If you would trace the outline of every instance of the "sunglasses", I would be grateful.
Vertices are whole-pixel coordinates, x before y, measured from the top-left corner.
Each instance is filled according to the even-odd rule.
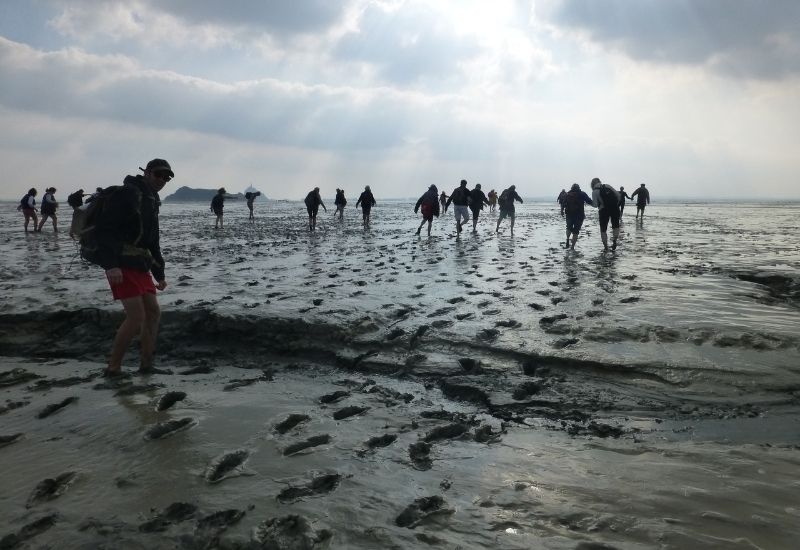
[[[170,181],[172,178],[167,171],[157,171],[159,172],[154,172],[154,177],[155,177],[162,180],[166,182]]]

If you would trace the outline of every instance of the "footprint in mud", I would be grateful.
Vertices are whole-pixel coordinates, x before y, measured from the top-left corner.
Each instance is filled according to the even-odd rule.
[[[420,441],[409,445],[409,455],[415,469],[423,471],[429,470],[432,465],[432,460],[430,457],[431,445],[423,441]]]
[[[171,525],[185,521],[194,517],[197,511],[197,506],[189,503],[176,502],[169,505],[169,506],[149,520],[139,525],[139,531],[152,533],[166,531]]]
[[[558,296],[551,298],[551,300],[550,300],[553,305],[556,305],[566,300],[564,299],[566,298],[559,296]]]
[[[640,301],[641,298],[637,296],[630,296],[632,297],[627,297],[620,300],[620,303],[632,303]]]
[[[551,347],[558,349],[563,349],[569,346],[577,344],[580,340],[576,338],[561,338],[551,343]]]
[[[454,510],[445,507],[445,501],[442,496],[434,495],[436,496],[418,498],[413,503],[406,507],[396,519],[395,523],[400,527],[414,528],[426,519],[436,515],[452,514]]]
[[[501,313],[501,310],[497,309],[493,309],[491,310],[487,310],[482,313],[485,316],[493,316],[497,315]]]
[[[163,388],[163,384],[129,384],[122,387],[118,391],[114,393],[114,397],[124,396],[128,396],[152,392],[157,390]]]
[[[326,404],[337,402],[351,395],[349,391],[338,390],[336,391],[322,396],[317,400],[321,403]]]
[[[341,474],[336,473],[334,474],[325,474],[314,477],[311,481],[304,485],[298,486],[291,486],[284,489],[278,494],[277,499],[283,503],[291,502],[304,497],[320,495],[329,493],[337,488],[342,478]]]
[[[545,306],[543,306],[537,303],[531,303],[527,305],[537,311],[543,311],[545,308]]]
[[[453,325],[453,321],[447,320],[436,320],[431,323],[431,327],[438,329],[445,328]]]
[[[163,395],[157,402],[155,409],[157,411],[164,411],[168,409],[173,405],[179,401],[181,401],[186,398],[187,394],[185,392],[177,391],[170,391]]]
[[[454,439],[462,436],[470,430],[467,425],[460,423],[452,423],[447,425],[435,427],[425,435],[423,439],[427,443],[445,440],[446,439]]]
[[[503,431],[497,432],[494,431],[492,426],[488,424],[484,424],[475,429],[473,436],[473,440],[478,443],[495,443],[500,441],[502,436]]]
[[[0,387],[6,387],[24,383],[43,377],[20,368],[15,368],[9,371],[0,372]]]
[[[455,317],[456,317],[456,319],[460,321],[467,320],[475,318],[475,314],[470,312],[470,313],[457,314]]]
[[[590,423],[584,426],[574,423],[567,428],[567,433],[572,436],[579,435],[583,435],[594,436],[602,438],[613,437],[615,440],[625,433],[622,428],[592,421]]]
[[[455,310],[457,308],[453,307],[444,307],[438,309],[431,313],[426,316],[429,318],[442,316]]]
[[[245,510],[229,509],[215,512],[199,519],[196,526],[198,532],[211,532],[218,534],[239,522],[245,516]],[[211,547],[211,545],[207,545],[203,547]]]
[[[171,420],[153,425],[145,431],[144,440],[150,440],[163,439],[190,428],[198,423],[191,417],[187,417],[175,420]]]
[[[558,314],[553,316],[543,317],[539,320],[540,325],[551,325],[558,321],[563,320],[568,318],[568,314]]]
[[[313,436],[305,440],[287,446],[283,451],[283,456],[290,456],[301,452],[311,448],[330,443],[332,437],[328,434],[323,434],[319,435]]]
[[[31,391],[44,391],[59,387],[68,387],[82,383],[90,382],[98,376],[94,374],[83,377],[79,377],[75,376],[62,379],[52,379],[38,380],[27,388]]]
[[[363,444],[368,448],[373,449],[380,448],[389,446],[397,440],[397,434],[384,434],[384,435],[372,437]]]
[[[0,435],[0,448],[14,443],[21,439],[24,433],[17,433],[10,435]]]
[[[30,404],[30,401],[15,401],[7,400],[5,405],[0,406],[0,415],[4,414],[10,411]]]
[[[591,318],[608,315],[607,314],[607,313],[601,310],[587,310],[584,315]]]
[[[77,472],[65,472],[54,478],[47,478],[38,483],[29,497],[25,507],[30,508],[42,502],[53,500],[61,496],[77,478]]]
[[[421,337],[427,333],[429,329],[429,325],[423,325],[418,327],[409,342],[409,347],[413,348]]]
[[[274,381],[274,373],[270,370],[263,370],[261,376],[247,379],[247,378],[231,381],[223,387],[223,391],[231,391],[238,388],[247,386],[264,381]]]
[[[496,340],[499,335],[499,331],[496,329],[483,329],[477,333],[476,337],[480,340],[484,341],[489,342]]]
[[[291,430],[300,424],[311,420],[310,415],[294,413],[291,414],[285,419],[274,426],[274,430],[280,434],[284,434]]]
[[[208,468],[204,476],[207,482],[213,484],[218,483],[230,477],[234,477],[238,475],[244,475],[242,467],[250,455],[250,451],[244,449],[240,449],[235,451],[224,454],[214,460]]]
[[[458,360],[459,364],[464,371],[470,374],[478,374],[484,372],[481,366],[481,361],[469,358],[459,358]]]
[[[58,403],[48,405],[37,414],[37,419],[42,419],[47,417],[59,411],[70,404],[78,401],[78,397],[71,396]]]
[[[404,335],[405,333],[406,332],[402,329],[400,328],[396,328],[390,332],[387,336],[386,338],[388,341],[392,341]]]
[[[25,525],[16,533],[9,534],[0,539],[0,547],[4,550],[25,547],[23,543],[44,532],[54,526],[58,519],[58,513],[51,513]]]
[[[509,328],[516,328],[520,326],[522,324],[515,320],[511,319],[508,320],[498,321],[494,325],[498,327]]]
[[[349,406],[338,410],[333,413],[333,418],[336,420],[342,420],[354,416],[359,415],[369,410],[369,407],[355,406]]]
[[[297,515],[290,515],[278,518],[270,518],[254,529],[252,536],[252,542],[256,544],[258,548],[263,548],[293,550],[312,550],[333,537],[332,532],[326,529],[316,531],[305,517]]]
[[[514,389],[512,396],[514,400],[523,400],[527,398],[532,395],[540,393],[542,389],[542,385],[536,382],[528,381],[524,382]]]
[[[442,379],[438,385],[444,396],[450,399],[462,401],[466,401],[486,406],[490,404],[489,396],[484,391],[476,387],[464,384],[455,384]]]

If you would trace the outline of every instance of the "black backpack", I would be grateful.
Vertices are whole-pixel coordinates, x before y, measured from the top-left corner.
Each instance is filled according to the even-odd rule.
[[[20,208],[26,209],[29,208],[28,201],[31,195],[26,193],[20,201],[20,205],[19,203]]]
[[[76,208],[82,206],[83,201],[81,192],[76,192],[69,195],[67,201],[69,206]]]
[[[123,189],[123,186],[110,186],[97,193],[93,200],[76,209],[74,213],[73,231],[78,237],[79,241],[81,258],[96,265],[100,265],[98,252],[97,227],[102,220],[111,197]]]
[[[619,208],[619,199],[615,191],[609,186],[603,183],[600,188],[600,195],[602,199],[603,203],[605,209],[615,208]]]
[[[582,211],[582,206],[584,202],[581,192],[574,192],[572,191],[565,194],[565,195],[562,199],[564,207],[564,212],[569,215],[578,213]]]

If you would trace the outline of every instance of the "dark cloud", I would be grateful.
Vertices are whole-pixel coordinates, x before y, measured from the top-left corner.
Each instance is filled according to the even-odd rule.
[[[399,10],[387,11],[379,6],[371,5],[364,11],[360,20],[358,32],[349,33],[341,39],[333,53],[339,59],[369,63],[374,66],[385,81],[401,84],[408,84],[424,80],[429,77],[441,82],[457,72],[460,63],[480,53],[480,49],[473,38],[458,35],[452,22],[443,19],[441,15],[420,5],[405,7]]]
[[[793,0],[773,0],[766,2],[759,0],[608,0],[601,2],[582,0],[564,0],[555,5],[547,17],[556,25],[585,31],[591,40],[621,51],[632,58],[649,62],[708,66],[719,73],[746,78],[777,79],[800,74],[800,2]]]

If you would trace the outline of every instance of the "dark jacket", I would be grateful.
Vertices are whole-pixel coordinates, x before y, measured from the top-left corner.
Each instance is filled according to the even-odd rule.
[[[347,203],[347,201],[344,194],[344,191],[338,191],[335,198],[334,204],[338,206],[339,205],[345,206]]]
[[[143,270],[150,270],[157,281],[165,280],[164,261],[160,248],[160,236],[158,218],[161,201],[158,195],[144,180],[143,175],[129,176],[125,177],[122,187],[107,198],[102,212],[98,217],[95,230],[98,249],[98,263],[105,269],[124,267]]]
[[[224,204],[225,196],[224,194],[217,193],[212,199],[210,208],[214,213],[218,215],[222,213],[224,208]]]
[[[475,188],[470,192],[469,199],[469,205],[472,210],[479,210],[483,209],[484,204],[489,204],[486,196],[481,189]]]
[[[576,216],[585,217],[584,204],[593,205],[592,200],[583,190],[573,191],[572,190],[564,194],[562,201],[566,215],[572,217]]]
[[[360,205],[365,209],[369,209],[377,204],[371,191],[365,191],[361,193],[355,207],[358,207],[360,203]]]
[[[433,212],[435,216],[439,216],[440,212],[438,196],[437,191],[430,189],[420,197],[415,205],[414,212],[417,213],[420,207],[424,204],[429,205],[433,208]]]
[[[501,193],[498,199],[498,203],[502,211],[514,212],[515,208],[514,201],[523,202],[522,198],[517,194],[516,190],[508,188]]]
[[[466,186],[460,186],[456,188],[448,199],[445,205],[445,211],[448,207],[452,203],[458,206],[468,206],[469,203],[470,191]]]
[[[324,205],[320,193],[317,191],[312,190],[312,191],[308,193],[304,201],[306,206],[309,208],[317,208],[321,205]]]
[[[635,197],[637,197],[637,206],[642,206],[650,203],[650,199],[649,192],[646,188],[640,187],[634,191],[631,195],[631,201]]]

